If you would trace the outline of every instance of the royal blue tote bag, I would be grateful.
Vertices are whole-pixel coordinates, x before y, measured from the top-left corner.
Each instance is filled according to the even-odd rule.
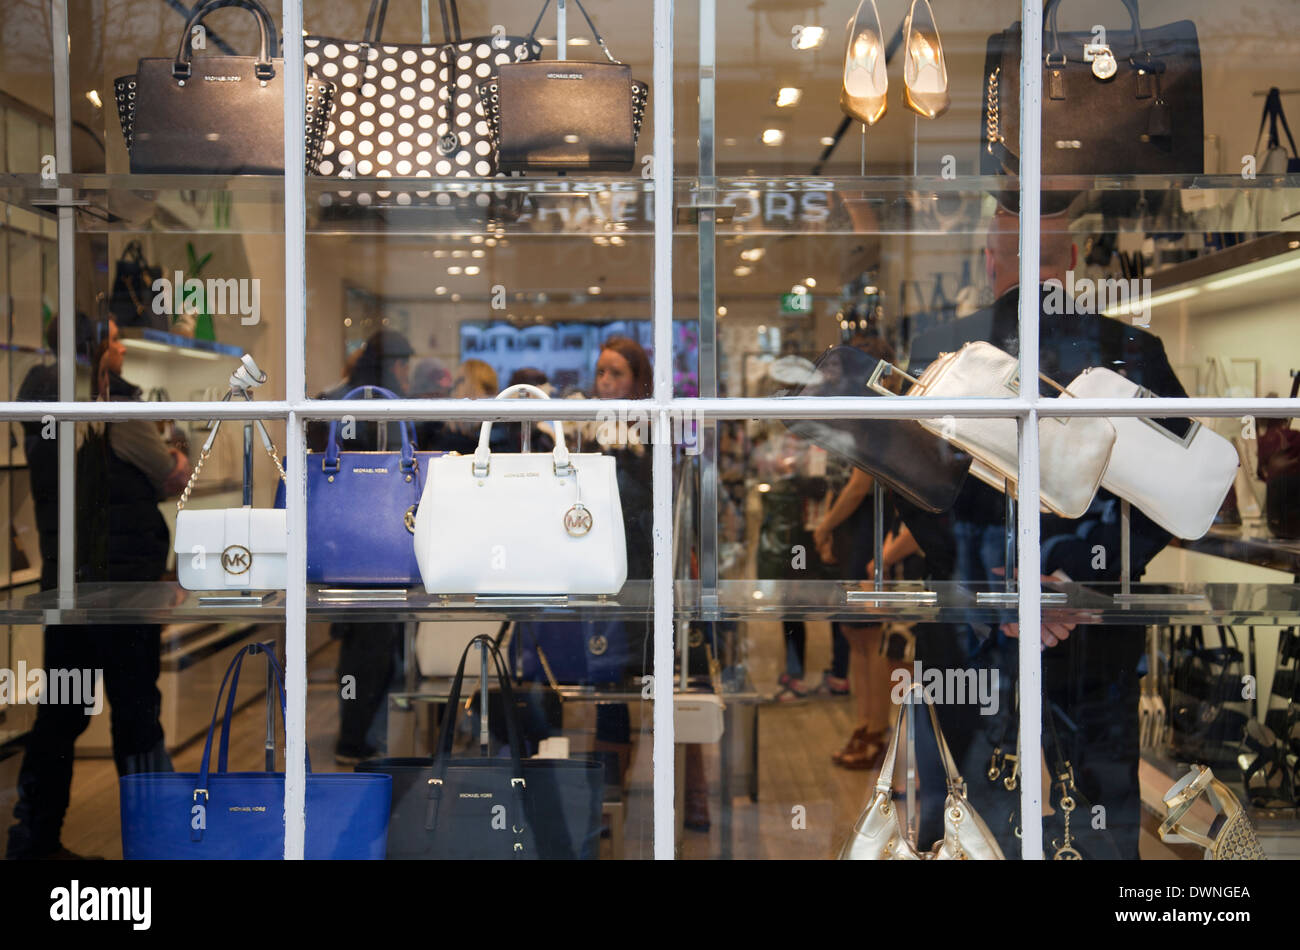
[[[307,581],[313,583],[354,586],[409,586],[421,583],[413,542],[415,517],[431,459],[446,453],[414,451],[414,430],[407,421],[400,422],[401,451],[340,451],[337,419],[329,423],[326,452],[307,454]],[[398,398],[389,390],[375,386],[361,386],[345,394],[345,400],[374,394],[392,399]],[[285,507],[283,482],[275,498],[275,508]]]
[[[628,623],[621,620],[517,622],[511,644],[519,679],[531,682],[547,682],[549,678],[539,656],[544,655],[557,684],[584,685],[621,684],[630,675],[641,673],[648,654],[645,638],[647,628],[644,623]]]
[[[270,650],[262,644],[252,643],[240,650],[226,671],[208,732],[199,773],[137,773],[119,778],[123,855],[125,859],[182,860],[204,859],[277,860],[284,856],[284,773],[227,771],[230,724],[242,661],[247,654],[264,653],[275,674],[283,717],[285,703],[283,676]],[[314,859],[384,860],[391,802],[391,777],[381,774],[337,773],[313,774],[307,761],[305,858]],[[210,771],[210,758],[217,717],[228,684],[217,771]]]

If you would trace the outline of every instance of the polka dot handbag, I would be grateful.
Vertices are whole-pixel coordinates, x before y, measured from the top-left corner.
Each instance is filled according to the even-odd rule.
[[[440,0],[445,41],[437,44],[394,44],[381,41],[388,0],[373,0],[361,41],[310,35],[304,37],[305,65],[337,86],[335,109],[326,133],[317,174],[338,177],[489,177],[497,174],[497,158],[487,118],[474,86],[493,74],[500,65],[539,59],[542,46],[533,38],[500,34],[462,39],[455,1]]]

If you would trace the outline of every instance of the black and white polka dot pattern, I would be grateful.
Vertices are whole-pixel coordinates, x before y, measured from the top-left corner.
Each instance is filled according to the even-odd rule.
[[[306,66],[337,86],[334,112],[323,143],[318,175],[341,177],[490,177],[497,174],[497,163],[488,122],[475,87],[504,63],[537,60],[541,53],[540,44],[526,38],[506,36],[479,37],[450,44],[423,45],[351,42],[335,38],[307,36],[304,40]]]

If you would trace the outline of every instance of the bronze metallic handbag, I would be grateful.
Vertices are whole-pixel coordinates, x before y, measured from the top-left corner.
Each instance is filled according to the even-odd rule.
[[[965,783],[960,774],[941,730],[936,712],[920,685],[913,685],[908,701],[903,705],[871,799],[839,855],[840,860],[984,859],[1003,860],[1004,856],[995,838],[967,800]],[[927,706],[945,774],[948,792],[944,807],[944,835],[928,852],[918,852],[906,835],[903,821],[892,799],[893,777],[899,742],[911,709],[922,701]]]
[[[497,151],[500,171],[601,171],[628,172],[635,166],[635,149],[648,97],[648,85],[631,78],[630,68],[613,57],[580,0],[575,0],[608,62],[594,62],[565,60],[505,63],[498,67],[497,74],[477,87]],[[530,42],[551,1],[547,0],[529,38]]]

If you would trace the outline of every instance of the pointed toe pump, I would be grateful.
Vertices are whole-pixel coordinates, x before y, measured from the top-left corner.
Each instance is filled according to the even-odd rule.
[[[913,0],[904,28],[904,101],[906,106],[923,117],[934,119],[946,112],[950,105],[947,70],[940,39],[929,0]]]
[[[884,115],[887,109],[886,95],[888,86],[885,52],[878,12],[875,0],[862,0],[849,25],[840,105],[845,113],[869,126],[876,124]]]

